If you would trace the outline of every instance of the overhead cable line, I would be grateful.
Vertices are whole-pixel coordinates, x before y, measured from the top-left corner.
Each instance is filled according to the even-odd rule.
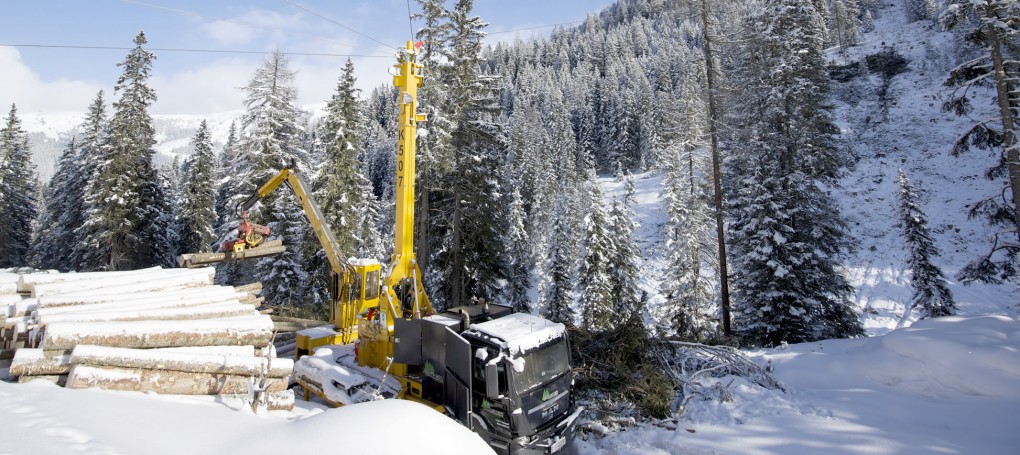
[[[131,47],[103,46],[69,45],[26,44],[4,43],[0,43],[0,46],[7,47],[52,48],[71,49],[100,50],[131,50],[135,48]],[[255,51],[233,50],[198,49],[176,48],[147,48],[145,49],[150,51],[171,52],[210,53],[237,54],[271,54],[275,51]],[[277,51],[282,55],[305,56],[340,57],[375,58],[392,58],[392,56],[372,55],[344,54],[291,52]]]
[[[253,29],[276,32],[298,36],[315,40],[344,46],[357,47],[353,44],[329,39],[285,29],[274,27],[257,25],[236,20],[208,16],[192,11],[174,8],[156,4],[135,0],[121,0],[122,2],[157,9],[208,20],[212,20],[225,22]]]
[[[301,5],[290,0],[280,0],[302,10],[350,31],[368,39],[389,48],[398,49],[398,48],[356,30],[337,21]]]

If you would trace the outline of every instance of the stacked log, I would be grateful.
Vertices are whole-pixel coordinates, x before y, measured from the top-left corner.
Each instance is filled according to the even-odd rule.
[[[269,409],[292,409],[294,401],[293,393],[287,389],[294,361],[278,358],[272,344],[275,330],[272,318],[259,312],[261,283],[235,287],[213,285],[214,268],[164,269],[157,267],[138,271],[114,272],[17,274],[0,271],[0,311],[6,308],[6,319],[1,337],[4,343],[0,352],[0,369],[9,361],[9,376],[22,382],[34,379],[46,379],[70,388],[97,388],[165,394],[260,397]]]

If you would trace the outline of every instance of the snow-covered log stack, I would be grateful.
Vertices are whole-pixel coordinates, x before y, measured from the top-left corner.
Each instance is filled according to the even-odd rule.
[[[43,377],[71,388],[97,387],[106,389],[193,395],[253,396],[268,404],[270,409],[291,409],[294,395],[287,388],[294,361],[277,358],[273,345],[274,324],[270,317],[259,312],[261,283],[237,287],[213,285],[214,268],[164,269],[158,267],[136,271],[75,273],[47,273],[16,275],[0,272],[0,296],[7,311],[3,334],[4,348],[14,348],[9,373],[21,381]]]

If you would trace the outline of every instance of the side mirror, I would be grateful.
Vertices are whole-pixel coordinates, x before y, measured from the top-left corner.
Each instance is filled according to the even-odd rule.
[[[485,365],[486,390],[485,392],[488,399],[493,401],[499,399],[498,384],[498,377],[497,366],[495,362],[490,362]]]

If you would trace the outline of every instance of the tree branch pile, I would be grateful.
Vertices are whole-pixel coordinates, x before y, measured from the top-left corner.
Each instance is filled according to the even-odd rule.
[[[677,392],[672,411],[682,412],[692,400],[707,401],[732,401],[732,392],[718,381],[712,381],[707,379],[734,376],[743,378],[749,382],[768,389],[785,390],[781,382],[771,375],[767,369],[754,362],[739,350],[728,346],[712,346],[696,343],[668,340],[657,341],[654,349],[660,365]]]

